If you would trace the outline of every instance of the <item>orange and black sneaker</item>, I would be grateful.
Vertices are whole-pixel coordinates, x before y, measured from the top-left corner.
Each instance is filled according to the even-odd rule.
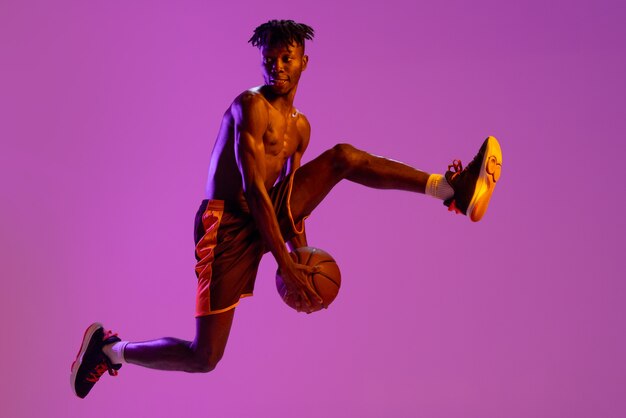
[[[464,169],[460,160],[454,160],[452,165],[448,165],[448,170],[445,174],[445,178],[454,190],[454,196],[444,201],[449,210],[466,215],[474,222],[478,221],[485,215],[491,196],[500,177],[502,164],[502,152],[499,144],[495,137],[489,136],[482,145],[478,153]]]
[[[119,337],[110,331],[105,332],[101,323],[93,323],[86,330],[77,356],[71,367],[71,379],[70,381],[72,389],[77,396],[81,398],[85,398],[95,384],[104,373],[108,371],[110,375],[115,376],[119,373],[116,371],[121,368],[122,364],[112,364],[108,357],[103,353],[102,348],[105,345],[121,341]]]

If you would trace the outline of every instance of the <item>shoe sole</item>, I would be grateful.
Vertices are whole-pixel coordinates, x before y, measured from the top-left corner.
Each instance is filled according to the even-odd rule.
[[[482,219],[488,207],[491,196],[500,177],[502,164],[502,153],[500,145],[495,137],[489,136],[486,140],[487,146],[481,164],[481,169],[474,191],[472,198],[468,206],[467,212],[471,221],[476,222]]]
[[[94,323],[88,327],[84,334],[80,349],[79,350],[75,360],[72,365],[71,370],[70,381],[72,389],[76,395],[80,397],[76,392],[75,384],[78,371],[82,363],[84,354],[88,347],[94,334],[98,329],[103,328],[102,324],[98,323]]]

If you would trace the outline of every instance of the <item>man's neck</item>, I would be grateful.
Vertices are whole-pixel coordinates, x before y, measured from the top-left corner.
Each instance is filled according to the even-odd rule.
[[[295,86],[287,95],[277,95],[272,92],[267,88],[264,85],[260,90],[263,95],[270,104],[280,112],[284,114],[291,114],[293,111],[293,106],[296,90]]]

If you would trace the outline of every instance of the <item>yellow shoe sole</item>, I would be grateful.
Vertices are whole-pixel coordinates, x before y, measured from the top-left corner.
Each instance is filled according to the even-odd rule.
[[[493,192],[501,174],[502,164],[502,153],[500,145],[495,137],[490,136],[486,139],[487,145],[481,164],[481,171],[475,187],[473,195],[467,209],[467,213],[471,221],[476,222],[482,219],[487,210]]]

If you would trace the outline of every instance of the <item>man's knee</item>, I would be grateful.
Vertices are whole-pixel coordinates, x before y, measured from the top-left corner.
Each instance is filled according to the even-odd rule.
[[[353,146],[345,143],[341,143],[334,146],[331,150],[333,157],[333,167],[343,172],[347,172],[365,162],[364,153]]]
[[[193,360],[190,371],[194,373],[207,373],[213,371],[216,367],[222,357],[223,353],[216,354],[208,353],[202,353],[204,354],[199,354],[194,357]]]

